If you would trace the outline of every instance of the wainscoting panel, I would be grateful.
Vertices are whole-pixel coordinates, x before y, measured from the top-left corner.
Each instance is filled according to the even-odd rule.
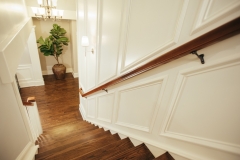
[[[94,98],[87,100],[88,106],[87,116],[90,118],[95,118],[96,103],[95,98]]]
[[[102,0],[104,1],[100,1],[99,5],[100,11],[99,16],[99,49],[98,56],[99,60],[98,67],[98,84],[100,84],[107,81],[117,75],[118,59],[119,50],[120,36],[121,23],[122,11],[122,6],[124,1]],[[107,54],[110,53],[112,54]]]
[[[160,135],[166,136],[199,144],[238,154],[240,154],[240,141],[239,137],[240,133],[239,125],[240,119],[239,112],[240,114],[240,106],[239,108],[240,101],[239,97],[240,93],[240,56],[238,55],[229,58],[225,58],[206,65],[183,71],[179,73],[169,113],[167,120],[163,129]]]
[[[108,94],[98,97],[97,106],[97,119],[102,120],[100,121],[112,122],[112,112],[114,104],[114,93],[109,93],[111,94]]]
[[[231,19],[233,19],[238,17],[240,12],[240,1],[238,0],[218,1],[220,0],[203,0],[200,9],[199,7],[198,15],[196,19],[196,22],[193,29],[192,30],[192,34],[193,34],[208,27],[213,24],[222,19],[229,17],[230,15]]]
[[[19,82],[21,82],[31,80],[33,79],[32,69],[32,65],[30,64],[26,64],[24,65],[19,65],[17,69],[17,75]]]
[[[85,34],[88,36],[89,40],[89,45],[88,47],[84,47],[85,49],[85,57],[84,57],[86,61],[86,78],[87,76],[86,82],[87,86],[87,90],[90,90],[96,86],[96,64],[97,54],[98,54],[96,50],[97,38],[97,1],[95,0],[88,0],[86,4],[86,8],[85,9],[89,12],[84,15],[87,22],[86,26],[87,25],[92,26],[87,29],[86,28]],[[91,52],[92,48],[95,52],[93,53]]]
[[[17,69],[17,72],[16,73],[18,78],[19,84],[21,88],[26,87],[35,86],[44,85],[44,84],[43,80],[35,79],[33,72],[33,68],[32,64],[25,64],[23,65],[19,65]]]
[[[124,41],[125,43],[121,69],[122,72],[144,61],[157,54],[157,53],[170,47],[177,43],[178,41],[188,4],[188,0],[176,0],[171,1],[165,0],[161,1],[157,0],[152,0],[149,4],[149,0],[140,0],[142,1],[135,0],[131,0],[129,6],[129,13],[126,19],[127,22],[125,27],[127,31],[123,34],[127,34],[126,38]],[[155,16],[157,15],[169,15],[167,16]]]
[[[160,103],[164,88],[165,84],[166,83],[163,83],[166,78],[167,77],[161,77],[163,78],[153,80],[129,87],[126,87],[120,90],[118,96],[118,102],[117,119],[116,124],[127,127],[147,132],[151,132],[152,127],[156,114],[158,108]]]

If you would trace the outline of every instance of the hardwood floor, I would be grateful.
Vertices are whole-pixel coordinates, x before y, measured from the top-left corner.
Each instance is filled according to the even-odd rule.
[[[49,128],[78,120],[83,120],[79,112],[79,91],[78,78],[73,78],[71,73],[67,73],[65,80],[56,80],[53,75],[44,76],[45,86],[40,86],[23,88],[22,87],[20,91],[22,100],[26,101],[27,97],[35,96],[38,108],[43,129],[45,132]]]
[[[144,143],[135,147],[129,138],[126,138],[121,140],[118,134],[111,135],[110,131],[104,131],[103,129],[82,120],[79,110],[79,93],[78,78],[74,79],[71,74],[67,74],[65,80],[55,80],[54,75],[44,76],[45,86],[22,88],[20,92],[23,101],[26,101],[27,97],[35,96],[43,129],[43,134],[38,139],[36,143],[40,146],[38,153],[35,157],[38,160],[48,159],[49,160],[71,160],[75,159],[80,160],[97,160],[101,159],[104,160],[109,159],[111,160],[120,159],[147,160],[155,158]],[[158,158],[158,159],[167,160],[168,155]]]

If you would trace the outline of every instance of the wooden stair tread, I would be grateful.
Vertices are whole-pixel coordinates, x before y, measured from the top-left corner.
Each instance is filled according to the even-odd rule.
[[[91,126],[93,125],[86,122],[82,121],[72,121],[72,122],[64,124],[49,128],[49,129],[45,131],[44,129],[44,133],[52,133],[59,132],[59,131],[68,129],[70,126],[73,127],[89,126]]]
[[[94,125],[88,124],[88,125],[82,122],[76,122],[75,120],[75,122],[68,124],[70,125],[64,124],[65,125],[60,125],[57,127],[53,127],[53,128],[46,131],[44,130],[42,135],[51,135],[49,136],[53,135],[54,137],[64,135],[64,134],[68,135],[70,133],[74,132],[76,130],[81,131],[79,130],[84,130],[89,127],[89,128],[94,127]]]
[[[150,160],[155,158],[151,152],[149,150],[144,143],[142,144],[137,146],[133,148],[131,148],[127,150],[109,158],[107,159],[110,160],[126,160],[130,159],[141,160]]]
[[[154,159],[155,160],[176,160],[167,152],[165,152],[165,153]]]
[[[116,135],[107,136],[93,140],[88,141],[84,143],[79,144],[68,148],[59,153],[59,152],[48,157],[49,159],[54,160],[63,160],[75,158],[75,157],[86,154],[92,151],[102,147],[108,144],[120,141],[121,140],[117,133]]]
[[[130,149],[130,148],[134,147],[134,146],[130,140],[129,138],[124,138],[126,139],[109,144],[108,145],[91,152],[82,156],[74,158],[74,160],[87,160],[85,159],[92,160],[97,160],[104,159],[102,160],[108,159],[108,158],[121,152],[124,150]]]
[[[99,128],[95,126],[92,126],[88,127],[84,128],[86,129],[77,130],[67,134],[62,133],[64,134],[58,136],[50,135],[44,135],[40,136],[42,137],[41,141],[38,141],[40,147],[42,147],[50,145],[56,142],[57,141],[62,141],[68,139],[77,135],[86,134],[84,133],[90,132],[94,130],[98,130]],[[45,138],[43,137],[48,137],[48,140],[47,138],[43,139]]]
[[[68,122],[62,124],[51,126],[53,127],[45,128],[43,133],[51,131],[58,130],[59,127],[63,127],[64,129],[65,125],[67,128],[67,126],[76,124],[77,125],[83,125],[81,124],[85,125],[87,122],[80,120],[76,120]],[[92,125],[90,124],[88,123],[88,125]]]
[[[58,141],[50,145],[42,147],[39,148],[39,153],[41,153],[49,151],[57,148],[63,146],[63,147],[65,146],[69,146],[80,143],[83,143],[90,140],[95,139],[102,136],[107,135],[111,135],[110,131],[105,131],[102,129],[96,129],[98,130],[94,130],[90,132],[87,132],[81,135],[77,135],[68,139],[62,141]]]
[[[44,131],[48,131],[58,127],[70,124],[80,122],[85,122],[81,120],[83,119],[73,119],[75,120],[65,122],[65,121],[60,124],[52,125],[48,127],[47,126],[48,123],[45,124]],[[43,118],[41,117],[40,117],[41,119]]]

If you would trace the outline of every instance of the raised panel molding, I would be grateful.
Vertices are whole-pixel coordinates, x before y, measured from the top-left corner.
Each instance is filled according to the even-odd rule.
[[[19,65],[17,69],[17,74],[19,82],[30,80],[34,79],[33,78],[32,70],[32,66],[31,64],[27,64],[25,65]]]
[[[100,96],[97,99],[97,119],[103,121],[111,123],[112,121],[112,113],[114,105],[114,101],[115,97],[114,93],[108,93],[108,94]]]
[[[202,3],[201,7],[200,7],[196,22],[192,30],[191,35],[192,35],[206,28],[219,20],[227,17],[234,13],[235,13],[239,12],[240,6],[240,1],[236,0],[237,1],[232,1],[232,3],[228,1],[228,5],[222,7],[222,8],[212,15],[209,15],[209,13],[211,9],[213,6],[214,2],[218,2],[220,1],[212,0],[203,0]],[[231,18],[233,19],[238,17],[239,15],[239,14],[236,16]]]
[[[130,23],[133,1],[134,0],[130,0],[127,5],[128,9],[128,14],[126,14],[127,18],[126,17],[127,22],[123,28],[123,29],[125,33],[121,33],[126,35],[125,36],[124,40],[122,40],[126,43],[123,46],[123,51],[121,63],[121,73],[126,71],[140,64],[141,63],[151,59],[151,58],[155,58],[153,57],[160,54],[158,53],[169,48],[176,44],[178,42],[179,38],[182,28],[182,26],[184,19],[188,6],[189,0],[183,0],[183,2],[181,10],[179,15],[177,21],[173,35],[169,41],[165,41],[164,43],[159,44],[159,46],[153,49],[146,54],[144,55],[146,56],[141,57],[134,61],[126,65],[125,66],[127,50],[128,46],[129,36],[129,30],[131,22]],[[125,26],[126,29],[124,29]]]
[[[124,1],[111,1],[111,0],[106,3],[106,0],[104,1],[98,1],[98,36],[98,43],[96,44],[100,44],[97,49],[98,51],[98,58],[97,71],[98,83],[99,85],[104,83],[117,76],[118,63],[119,59],[120,41],[120,35],[122,23],[122,18],[124,14],[123,10],[123,6],[119,5],[118,3],[124,3]],[[104,18],[103,11],[108,12],[112,14],[110,17],[107,13]],[[114,72],[110,73],[109,70],[115,67]],[[108,75],[104,77],[100,76],[108,73]],[[110,4],[112,3],[116,3],[117,4],[112,5]],[[113,57],[109,57],[108,53],[112,53],[109,55]],[[105,6],[109,4],[108,8]],[[109,8],[113,9],[109,11]],[[105,28],[103,27],[111,27],[109,28]],[[105,30],[105,34],[103,33]],[[106,58],[106,54],[108,54],[107,56]],[[108,60],[111,59],[111,61]],[[105,8],[104,10],[102,9]],[[105,59],[104,57],[105,54]]]
[[[91,118],[95,118],[95,114],[96,108],[95,109],[96,104],[95,106],[96,101],[95,103],[95,98],[90,98],[92,99],[88,99],[87,102],[87,107],[88,105],[87,110],[87,117]]]
[[[165,120],[160,132],[160,136],[163,136],[172,138],[197,144],[217,149],[236,154],[240,155],[240,145],[219,140],[216,140],[205,137],[195,136],[193,132],[192,135],[188,134],[181,133],[176,131],[170,131],[171,123],[176,115],[176,111],[178,108],[177,106],[183,95],[184,88],[185,88],[187,83],[189,83],[188,78],[200,75],[202,74],[213,73],[223,69],[228,69],[232,67],[238,67],[240,64],[240,57],[239,55],[236,55],[222,59],[216,61],[208,64],[203,65],[205,66],[195,67],[190,69],[184,70],[179,72],[177,80],[175,86],[175,91],[174,89],[172,100],[170,104],[168,112],[165,118]],[[185,128],[179,128],[185,131],[186,133],[187,128],[183,127],[185,126],[177,125]],[[217,123],[221,123],[221,127],[225,127],[223,123],[219,122]],[[184,113],[180,112],[177,113],[182,115],[179,116],[183,116]],[[214,112],[212,116],[212,118],[214,118],[215,112]],[[201,98],[201,95],[195,95],[200,98]],[[224,116],[223,117],[223,121],[225,121]],[[197,117],[191,117],[195,119]],[[225,124],[228,128],[229,123],[228,125]],[[236,88],[240,86],[235,86]],[[207,111],[205,112],[209,112],[211,111]],[[217,91],[216,94],[218,94]],[[186,102],[185,105],[187,105]],[[235,77],[238,78],[240,77]]]
[[[21,88],[25,87],[36,86],[44,85],[44,83],[43,79],[37,79],[35,78],[32,64],[24,64],[22,65],[18,65],[18,67],[16,73],[18,78],[19,84]]]
[[[126,86],[119,90],[118,95],[118,99],[116,115],[116,124],[122,126],[150,133],[152,130],[155,119],[157,115],[158,110],[161,105],[161,101],[164,91],[167,79],[167,75],[162,77],[140,82],[133,85]],[[140,120],[142,116],[145,116],[145,120],[146,118],[148,122],[148,124],[138,124],[134,123],[134,121],[139,123],[139,118]],[[127,103],[122,106],[121,103],[123,101]],[[137,105],[136,104],[137,102],[141,103],[141,104]],[[128,106],[133,104],[137,106]],[[135,91],[139,92],[137,93],[139,94],[135,94]],[[135,100],[138,99],[138,102]],[[125,107],[126,108],[121,108],[121,107]],[[124,117],[125,118],[120,118],[120,117]],[[124,96],[125,93],[125,98]]]
[[[87,0],[89,1],[84,1],[85,5],[84,6],[85,13],[84,14],[84,18],[86,26],[85,31],[85,35],[89,36],[88,39],[89,37],[90,46],[86,47],[85,48],[85,60],[86,66],[85,70],[86,82],[86,86],[87,90],[90,90],[96,87],[96,81],[97,61],[97,56],[98,56],[96,48],[97,42],[97,17],[98,10],[97,1],[95,0]],[[90,52],[92,48],[93,50],[94,48],[94,52],[93,54]]]

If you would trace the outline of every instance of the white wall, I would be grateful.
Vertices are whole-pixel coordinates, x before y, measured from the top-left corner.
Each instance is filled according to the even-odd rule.
[[[190,55],[155,69],[109,88],[107,93],[103,91],[81,99],[80,110],[85,119],[106,128],[158,148],[153,151],[155,156],[163,150],[168,150],[178,159],[240,159],[239,127],[240,121],[238,114],[239,110],[239,102],[238,98],[240,87],[239,82],[240,78],[239,71],[240,37],[239,35],[201,50],[197,53],[204,53],[206,64],[202,65],[196,56]],[[78,0],[78,38],[84,35],[89,36],[90,42],[89,51],[92,47],[97,51],[93,54],[87,52],[87,57],[83,47],[79,44],[78,52],[79,56],[80,85],[85,93],[86,92],[135,68],[217,27],[235,18],[240,16],[240,2],[233,0],[227,4],[221,1],[190,1],[186,0],[176,1],[141,0],[121,1],[106,0],[102,1],[92,0]]]
[[[62,20],[57,22],[49,21],[41,21],[34,18],[33,19],[33,23],[36,27],[35,29],[36,37],[36,41],[41,36],[44,38],[48,37],[50,35],[49,33],[53,26],[52,25],[56,23],[57,24],[64,28],[67,31],[66,36],[67,37],[71,40],[71,37],[75,36],[75,34],[72,34],[71,31],[71,21],[69,20]],[[59,58],[59,63],[61,63],[65,65],[67,69],[67,72],[73,72],[72,56],[73,52],[72,47],[73,42],[70,41],[68,45],[63,47],[63,53]],[[52,70],[52,66],[55,64],[57,64],[57,62],[53,56],[44,56],[39,50],[39,55],[41,64],[42,74],[45,75],[49,74],[53,74]]]
[[[22,150],[27,144],[29,142],[29,138],[21,115],[18,106],[12,86],[12,84],[3,85],[1,81],[0,84],[0,101],[1,105],[0,110],[1,115],[0,118],[0,126],[1,130],[0,143],[1,141],[0,150],[0,158],[3,159],[14,159],[19,155]]]
[[[27,16],[24,0],[1,0],[0,3],[1,8],[0,11],[0,21],[1,29],[0,34],[1,38],[0,45],[0,79],[1,77],[0,86],[0,129],[1,127],[0,135],[0,159],[24,159],[23,156],[31,156],[27,159],[33,158],[37,148],[34,146],[34,142],[32,138],[31,132],[27,118],[27,114],[25,109],[22,104],[21,100],[16,84],[14,75],[16,74],[17,68],[21,58],[23,54],[27,44],[27,40],[30,34],[32,28],[32,24],[31,20]],[[28,154],[30,150],[34,151],[30,155]]]

